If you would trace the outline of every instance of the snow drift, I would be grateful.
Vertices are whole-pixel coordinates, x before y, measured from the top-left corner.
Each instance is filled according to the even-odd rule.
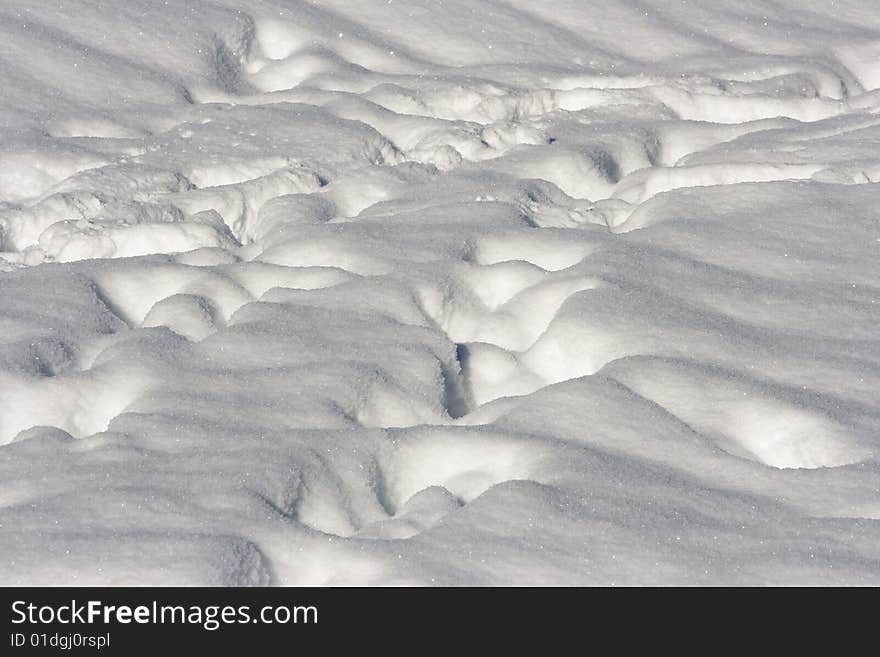
[[[7,0],[0,9],[0,578],[2,584],[880,584],[880,362],[878,285],[880,236],[880,15],[869,1],[686,3],[670,0],[567,1],[170,0],[166,2],[75,0],[52,6],[38,0]]]

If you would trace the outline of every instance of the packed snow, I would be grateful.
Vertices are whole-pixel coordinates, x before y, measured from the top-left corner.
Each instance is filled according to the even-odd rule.
[[[0,584],[347,585],[880,584],[880,12],[874,0],[552,0],[64,0],[3,0],[0,14]]]

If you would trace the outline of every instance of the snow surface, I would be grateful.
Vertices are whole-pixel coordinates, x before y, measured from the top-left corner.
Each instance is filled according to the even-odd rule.
[[[165,0],[3,0],[0,19],[0,584],[880,584],[880,303],[880,15],[875,1],[685,0]]]

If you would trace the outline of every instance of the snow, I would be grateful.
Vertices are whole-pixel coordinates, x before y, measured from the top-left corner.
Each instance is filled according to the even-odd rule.
[[[0,584],[400,585],[615,584],[880,584],[880,303],[880,15],[870,0],[705,2],[670,0],[505,0],[181,0],[128,2],[7,0],[0,13]]]

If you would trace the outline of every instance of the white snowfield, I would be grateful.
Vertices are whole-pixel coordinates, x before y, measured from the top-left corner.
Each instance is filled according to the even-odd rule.
[[[875,0],[311,0],[3,0],[0,17],[0,584],[246,585],[880,584],[880,11]]]

